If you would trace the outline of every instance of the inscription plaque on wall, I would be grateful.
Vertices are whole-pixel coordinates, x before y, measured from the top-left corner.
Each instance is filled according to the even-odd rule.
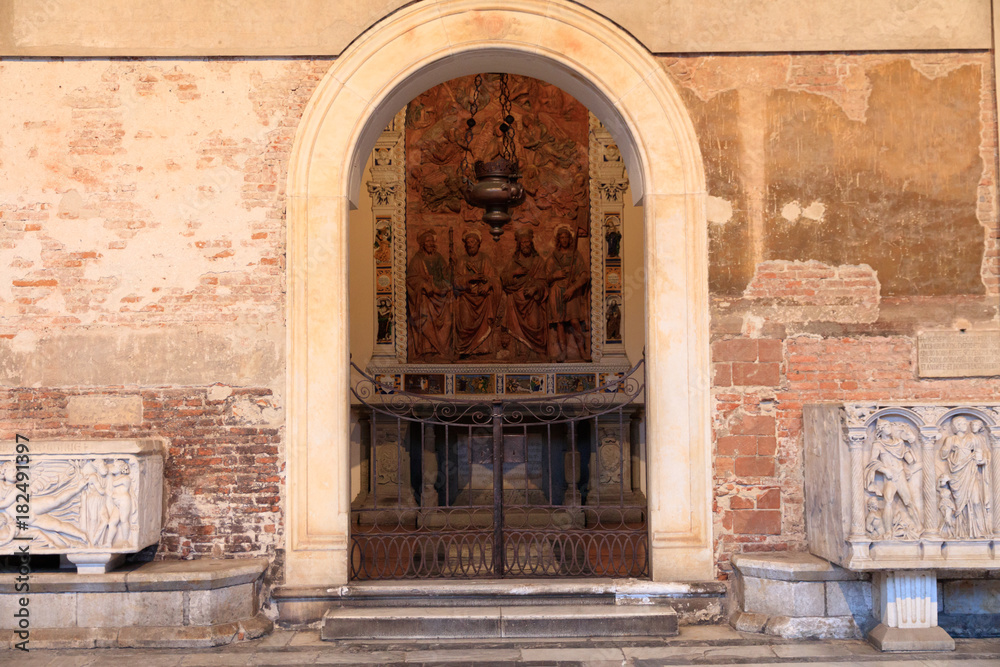
[[[923,377],[966,377],[1000,375],[1000,330],[962,332],[950,331],[926,332],[918,334],[918,376]]]

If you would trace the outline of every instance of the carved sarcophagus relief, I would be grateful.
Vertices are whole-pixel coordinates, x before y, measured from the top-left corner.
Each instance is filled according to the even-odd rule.
[[[135,552],[158,542],[162,521],[162,501],[164,440],[149,439],[7,442],[0,444],[0,554],[15,554],[25,545],[31,555],[62,554],[82,572],[104,572],[122,561],[125,554]]]
[[[805,488],[807,534],[811,552],[854,570],[931,568],[935,569],[1000,567],[1000,551],[993,546],[1000,537],[1000,407],[996,404],[825,404],[805,406]]]

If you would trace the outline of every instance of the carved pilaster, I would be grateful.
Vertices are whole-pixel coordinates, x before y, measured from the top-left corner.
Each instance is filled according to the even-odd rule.
[[[366,183],[367,190],[372,199],[375,270],[376,332],[373,363],[380,364],[405,361],[407,345],[405,277],[405,167],[404,138],[405,106],[377,139],[372,155],[371,180]]]
[[[939,433],[937,427],[925,427],[920,430],[920,439],[922,450],[923,498],[923,538],[927,540],[940,540],[940,518],[938,502],[937,476],[935,458],[937,437]]]
[[[590,118],[590,185],[592,300],[592,356],[594,361],[599,361],[603,355],[619,356],[624,354],[622,327],[624,302],[623,263],[624,200],[628,185],[624,162],[611,135],[599,120],[591,113]]]
[[[866,436],[865,431],[852,428],[849,433],[849,445],[851,469],[851,528],[849,540],[854,541],[862,541],[866,539],[864,527],[864,510],[865,496],[863,470],[864,447]]]

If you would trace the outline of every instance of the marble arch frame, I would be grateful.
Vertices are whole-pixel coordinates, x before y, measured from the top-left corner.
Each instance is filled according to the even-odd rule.
[[[348,232],[348,212],[359,193],[363,165],[379,133],[399,108],[425,89],[451,78],[481,70],[533,75],[563,88],[590,108],[610,129],[626,160],[636,203],[643,204],[645,232],[648,490],[652,578],[658,581],[692,581],[714,579],[711,521],[711,458],[706,199],[704,170],[697,140],[683,103],[659,62],[627,33],[595,13],[566,0],[425,0],[397,11],[367,30],[339,57],[317,87],[296,132],[287,183],[288,323],[287,464],[285,585],[314,587],[344,584],[347,580],[350,485],[349,453]]]

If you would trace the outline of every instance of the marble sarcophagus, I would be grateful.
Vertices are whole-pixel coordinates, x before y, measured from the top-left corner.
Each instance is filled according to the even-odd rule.
[[[163,471],[164,441],[156,438],[64,441],[21,440],[0,443],[0,554],[14,554],[26,546],[31,555],[60,554],[77,567],[78,572],[105,572],[123,561],[125,554],[136,552],[158,542],[162,523]]]
[[[955,646],[937,625],[937,572],[941,570],[996,570],[1000,564],[1000,404],[862,404],[840,403],[804,406],[806,531],[811,552],[852,571],[872,571],[877,612],[882,624],[868,636],[875,644],[888,650],[933,650]],[[899,629],[921,632],[900,635]]]

